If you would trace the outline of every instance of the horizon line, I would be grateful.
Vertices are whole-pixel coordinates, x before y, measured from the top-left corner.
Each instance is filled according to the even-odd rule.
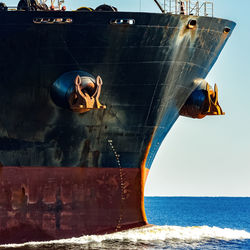
[[[250,196],[191,196],[193,195],[189,196],[185,195],[181,196],[177,195],[179,196],[168,196],[158,195],[156,196],[146,195],[143,197],[147,198],[145,197],[152,198],[165,198],[163,197],[170,198],[250,198]]]

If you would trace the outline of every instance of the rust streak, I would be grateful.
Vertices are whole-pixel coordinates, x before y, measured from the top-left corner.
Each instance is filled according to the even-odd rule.
[[[143,161],[142,160],[141,167],[141,210],[143,219],[147,224],[147,219],[145,211],[144,200],[144,190],[146,181],[149,171],[145,166],[146,164],[147,157],[149,153],[152,143],[155,131],[156,131],[156,129],[155,127],[151,137],[150,141],[147,146]]]

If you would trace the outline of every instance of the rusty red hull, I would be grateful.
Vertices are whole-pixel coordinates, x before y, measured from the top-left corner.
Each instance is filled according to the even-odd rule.
[[[0,244],[13,243],[20,243],[30,241],[38,241],[74,237],[83,235],[108,233],[143,225],[146,224],[142,211],[141,170],[134,168],[121,169],[111,168],[85,168],[77,167],[73,168],[43,167],[1,167],[0,172],[1,177],[0,190]]]

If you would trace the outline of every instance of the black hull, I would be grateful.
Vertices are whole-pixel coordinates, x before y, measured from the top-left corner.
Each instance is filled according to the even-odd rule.
[[[1,131],[0,160],[3,166],[83,166],[117,167],[113,155],[107,143],[109,139],[114,140],[114,144],[121,157],[122,167],[140,167],[146,148],[156,128],[162,130],[160,138],[155,138],[159,144],[178,116],[178,112],[194,88],[194,79],[205,77],[217,58],[228,37],[222,32],[225,26],[233,28],[235,24],[225,20],[201,17],[197,19],[198,27],[194,30],[188,30],[185,26],[191,17],[154,14],[122,13],[96,13],[54,12],[15,12],[13,13],[1,13],[1,29],[0,44],[2,57],[0,90],[2,94],[1,103],[0,126]],[[104,82],[100,100],[108,107],[105,111],[96,110],[80,115],[58,107],[51,101],[51,85],[61,74],[75,70],[83,70],[95,76],[100,75]],[[31,21],[37,16],[60,16],[62,15],[73,18],[73,24],[35,24]],[[109,25],[110,20],[118,17],[133,18],[137,25],[129,26]],[[150,167],[151,161],[146,166]]]

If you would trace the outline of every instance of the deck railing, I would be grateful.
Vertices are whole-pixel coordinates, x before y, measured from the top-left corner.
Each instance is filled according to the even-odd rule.
[[[181,14],[185,15],[206,16],[214,16],[214,5],[212,1],[201,1],[185,0],[179,1],[181,0],[156,0],[157,4],[160,8],[163,13]]]

